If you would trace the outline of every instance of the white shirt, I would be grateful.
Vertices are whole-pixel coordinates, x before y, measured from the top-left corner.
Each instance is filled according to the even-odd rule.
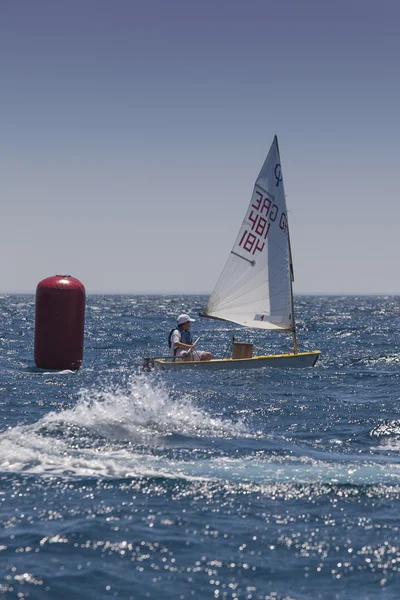
[[[181,332],[177,329],[175,329],[171,335],[170,341],[171,343],[171,355],[174,356],[180,355],[183,352],[187,351],[187,349],[181,348],[177,348],[176,344],[177,342],[181,342]],[[177,350],[176,352],[175,354],[175,350]]]

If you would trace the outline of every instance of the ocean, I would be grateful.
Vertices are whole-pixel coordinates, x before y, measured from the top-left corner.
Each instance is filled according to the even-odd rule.
[[[187,312],[197,319],[192,328],[200,349],[223,355],[234,329],[229,324],[195,317],[207,299],[201,296],[87,296],[84,363],[78,372],[38,372],[33,361],[35,297],[31,295],[3,295],[0,299],[0,599],[180,599],[303,600],[400,599],[400,297],[296,296],[299,350],[321,349],[321,357],[314,368],[208,372],[142,373],[142,358],[167,353],[166,339],[178,313]],[[237,341],[254,341],[256,354],[291,350],[291,335],[272,332],[253,333],[237,328]]]

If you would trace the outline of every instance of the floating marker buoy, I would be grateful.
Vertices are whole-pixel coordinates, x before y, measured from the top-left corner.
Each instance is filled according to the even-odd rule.
[[[59,370],[76,370],[80,368],[83,358],[85,307],[85,289],[82,283],[69,275],[56,275],[43,280],[37,285],[36,294],[34,355],[35,364],[39,368]]]

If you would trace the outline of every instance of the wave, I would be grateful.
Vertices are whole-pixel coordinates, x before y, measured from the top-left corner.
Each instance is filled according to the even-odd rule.
[[[228,438],[248,434],[244,424],[213,416],[197,406],[190,395],[177,391],[168,393],[163,385],[143,375],[131,377],[126,385],[111,389],[82,389],[75,407],[49,413],[34,424],[13,427],[0,434],[0,471],[85,476],[107,476],[126,477],[163,475],[175,477],[178,465],[171,465],[169,458],[156,455],[162,448],[168,446],[168,440],[179,435],[195,439],[206,437]]]
[[[396,485],[400,483],[400,464],[349,458],[300,456],[293,453],[293,446],[287,446],[283,455],[269,447],[266,438],[260,438],[260,432],[251,432],[243,421],[234,421],[228,417],[213,415],[196,403],[194,394],[184,393],[179,387],[168,391],[157,378],[142,374],[133,376],[123,385],[98,389],[82,389],[74,407],[51,412],[33,424],[16,426],[0,433],[0,471],[4,473],[30,474],[71,478],[111,478],[141,480],[152,478],[181,479],[188,481],[219,482],[219,486],[312,485]],[[370,436],[378,437],[399,434],[399,421],[394,421],[370,431]],[[243,445],[244,439],[249,450],[248,454],[232,453],[232,447]],[[220,448],[223,440],[229,447],[229,456]]]

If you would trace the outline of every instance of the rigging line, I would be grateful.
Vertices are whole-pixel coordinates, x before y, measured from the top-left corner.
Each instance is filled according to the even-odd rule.
[[[278,250],[284,253],[287,248],[288,250],[288,246],[284,247],[280,246],[276,241],[271,238],[270,239],[270,244],[273,245],[278,248]]]
[[[256,306],[253,308],[249,305],[246,304],[236,305],[224,310],[217,309],[215,312],[222,313],[234,313],[238,316],[240,315],[245,316],[249,314],[254,311],[259,311],[261,310],[264,315],[269,318],[274,319],[279,318],[277,317],[283,318],[285,314],[289,308],[289,303],[287,303],[274,307],[273,311],[262,308],[262,309]],[[244,308],[246,310],[241,310]]]
[[[224,359],[227,355],[230,347],[231,349],[231,355],[233,352],[233,347],[236,337],[236,328],[233,332],[231,339],[228,341],[223,357]]]
[[[254,278],[258,276],[266,269],[271,265],[274,260],[278,255],[278,252],[272,258],[264,267],[255,273],[243,283],[246,285],[249,284]],[[248,271],[244,271],[241,277],[232,281],[231,285],[224,292],[229,294],[230,289],[237,288],[237,285],[241,278],[248,274]],[[283,267],[275,273],[271,278],[271,282],[282,270],[286,269]],[[238,296],[234,296],[234,298],[240,298],[251,290],[249,290],[246,292],[244,292]],[[264,281],[254,288],[251,289],[255,290],[265,284],[265,281]],[[217,283],[215,290],[219,287],[218,285],[222,277],[222,275]],[[230,279],[236,270],[236,267],[229,278]],[[221,307],[226,305],[226,301],[225,303],[220,304]],[[228,280],[228,276],[223,278]]]
[[[260,188],[263,193],[269,196],[274,197],[272,198],[269,199],[274,199],[274,198],[275,195],[271,193],[256,181],[254,185],[253,192],[255,187],[256,187]]]
[[[230,310],[220,311],[214,311],[214,316],[219,319],[233,322],[237,322],[237,319],[247,321],[252,320],[252,316],[254,312],[262,312],[266,318],[265,323],[272,325],[281,326],[283,322],[286,322],[286,316],[289,311],[289,303],[284,306],[278,306],[272,313],[269,311],[265,311],[260,308],[251,309],[247,307],[247,310],[241,310],[242,307],[235,307]]]
[[[270,281],[271,281],[279,275],[282,271],[283,270],[285,270],[285,267],[282,267],[277,271],[270,277]]]
[[[251,288],[241,294],[237,296],[231,293],[231,290],[235,291],[235,290],[240,291],[242,287],[248,286],[254,278],[258,276],[262,273],[263,269],[262,269],[255,274],[255,275],[250,278],[245,279],[241,285],[240,284],[243,278],[241,276],[237,279],[232,280],[231,284],[223,290],[223,296],[229,296],[234,298],[238,298],[246,294],[250,291],[259,287],[265,283],[264,281],[259,285],[254,288]],[[223,301],[222,307],[225,303]],[[238,289],[239,286],[239,290]]]
[[[270,300],[272,298],[275,298],[283,295],[283,293],[287,291],[287,288],[281,288],[281,289],[274,293],[269,296]],[[256,299],[251,301],[251,302],[245,304],[248,306],[254,304],[256,304],[259,300],[259,298]],[[284,294],[287,296],[288,296],[288,294]]]
[[[231,296],[228,300],[228,297],[223,303],[219,303],[219,307],[223,307],[232,306],[233,302],[235,306],[249,306],[258,303],[261,299],[265,299],[264,295],[248,302],[244,302],[238,305],[238,301],[250,292],[243,292],[245,293],[235,296]],[[288,296],[290,295],[284,292],[288,291],[286,287],[282,287],[274,293],[269,296],[269,298],[275,298],[283,295]],[[252,288],[251,292],[255,290],[259,288]]]
[[[274,246],[274,248],[269,248],[267,264],[269,264],[276,260],[279,255],[282,254],[286,254],[287,246],[286,249],[282,247],[272,240],[271,241],[271,246]],[[272,254],[273,249],[274,251],[275,249],[275,253],[274,255],[270,257],[269,255]],[[288,251],[286,255],[289,255]]]
[[[212,293],[210,297],[211,298],[218,288],[222,286],[224,282],[234,276],[235,272],[239,269],[239,265],[235,265],[233,270],[232,271],[228,273],[227,268],[230,258],[231,257],[229,257],[225,264],[223,269],[219,277]]]
[[[243,272],[239,264],[234,265],[233,269],[226,268],[228,263],[227,261],[224,270],[221,274],[213,291],[213,292],[221,287],[225,286],[225,282],[229,282],[232,278],[235,281],[239,281],[246,271]],[[239,275],[235,275],[237,271],[239,271]]]
[[[218,304],[218,310],[228,310],[232,308],[244,307],[244,306],[248,307],[254,304],[257,304],[261,299],[265,299],[263,295],[254,300],[250,302],[245,302],[244,297],[249,293],[247,292],[240,295],[234,296],[236,297],[231,297],[224,302]]]

